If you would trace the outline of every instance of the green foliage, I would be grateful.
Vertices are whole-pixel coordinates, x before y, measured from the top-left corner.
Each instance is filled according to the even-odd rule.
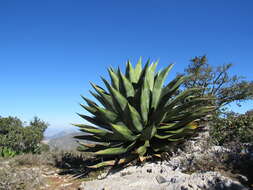
[[[16,155],[16,152],[14,151],[9,148],[5,147],[1,147],[0,150],[0,157],[4,157],[4,158],[8,157],[12,157]]]
[[[226,143],[234,142],[247,143],[253,143],[253,115],[247,114],[243,114],[239,115],[232,112],[225,115],[225,118],[219,117],[214,117],[211,128],[210,133],[213,142],[218,145],[222,145]]]
[[[180,76],[191,75],[183,84],[186,89],[191,88],[202,87],[202,91],[199,91],[199,95],[203,96],[204,95],[211,95],[216,97],[216,107],[221,108],[232,102],[236,102],[239,106],[241,102],[247,100],[253,100],[253,81],[248,81],[244,80],[244,77],[235,75],[231,76],[229,74],[229,70],[232,66],[232,64],[225,64],[221,66],[215,67],[208,64],[206,56],[201,56],[199,57],[195,57],[188,66],[182,74],[177,75]]]
[[[209,96],[198,97],[193,95],[203,89],[197,88],[191,88],[178,94],[180,86],[188,77],[179,77],[172,81],[168,85],[163,86],[166,78],[173,65],[171,65],[159,72],[154,72],[158,62],[152,63],[148,60],[143,69],[141,58],[135,68],[128,61],[125,74],[121,73],[120,69],[116,70],[109,68],[108,70],[111,80],[111,84],[103,78],[102,79],[108,89],[106,90],[99,86],[91,83],[96,92],[90,92],[99,102],[98,104],[89,99],[82,97],[87,103],[87,105],[80,105],[93,115],[91,116],[78,114],[83,118],[94,125],[90,125],[76,124],[86,135],[76,136],[76,138],[83,140],[93,141],[94,144],[81,143],[80,150],[94,153],[98,158],[102,158],[104,162],[100,163],[93,167],[98,167],[106,165],[113,165],[115,161],[124,164],[136,159],[142,160],[143,156],[158,154],[171,149],[173,143],[182,141],[193,134],[198,127],[195,120],[204,116],[214,109],[214,106],[203,104],[213,99]]]
[[[0,117],[0,146],[2,149],[5,148],[9,149],[13,151],[18,154],[21,153],[26,153],[30,152],[35,153],[40,153],[43,147],[45,150],[45,146],[40,144],[43,138],[43,134],[48,125],[49,124],[47,124],[36,117],[29,124],[29,126],[24,126],[21,120],[17,118],[13,117],[5,117],[7,118]]]

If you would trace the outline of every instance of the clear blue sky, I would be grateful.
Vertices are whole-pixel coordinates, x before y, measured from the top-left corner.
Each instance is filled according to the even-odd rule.
[[[83,111],[78,104],[81,100],[80,94],[87,96],[90,88],[89,81],[100,84],[99,74],[107,77],[106,69],[109,65],[122,67],[129,57],[134,62],[141,56],[145,59],[160,59],[160,68],[172,62],[176,63],[172,75],[183,71],[193,56],[207,54],[210,64],[215,65],[233,62],[234,66],[230,72],[246,76],[248,80],[252,80],[253,72],[253,0],[241,0],[190,0],[161,1],[155,0],[124,1],[96,0],[91,1],[51,0],[30,1],[22,0],[0,0],[0,115],[4,116],[13,115],[27,121],[36,115],[50,123],[52,128],[69,128],[70,124],[81,121],[74,113]],[[253,107],[253,102],[248,102],[241,108],[235,110],[241,112]]]

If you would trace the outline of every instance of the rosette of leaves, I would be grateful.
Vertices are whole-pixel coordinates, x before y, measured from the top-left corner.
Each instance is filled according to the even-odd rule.
[[[149,60],[142,69],[142,60],[140,59],[134,68],[128,60],[124,75],[119,68],[116,70],[110,67],[108,70],[111,81],[111,83],[102,77],[106,89],[92,83],[91,84],[95,91],[90,93],[99,101],[97,103],[85,97],[81,97],[86,101],[86,105],[81,104],[82,107],[89,112],[92,116],[78,114],[92,125],[80,124],[76,124],[85,134],[74,138],[87,141],[80,142],[79,150],[87,152],[91,152],[102,161],[91,167],[97,167],[118,164],[124,164],[136,159],[142,159],[146,156],[158,155],[169,150],[173,146],[173,142],[182,141],[193,134],[198,127],[195,121],[211,112],[215,108],[207,103],[213,98],[209,97],[195,97],[200,88],[193,88],[180,92],[179,87],[187,78],[186,76],[178,77],[173,80],[164,86],[165,79],[173,66],[172,64],[159,72],[155,72],[158,61],[151,64]],[[83,143],[89,141],[91,143]]]

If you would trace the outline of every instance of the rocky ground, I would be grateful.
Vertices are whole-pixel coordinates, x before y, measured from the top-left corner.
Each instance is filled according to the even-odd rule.
[[[1,168],[0,169],[0,174],[1,178],[0,183],[0,190],[14,190],[18,189],[23,190],[36,190],[40,189],[51,190],[77,190],[81,183],[80,181],[73,178],[73,175],[60,175],[60,170],[52,167],[44,166],[39,167],[35,166],[31,167],[32,166],[24,166],[17,168],[10,168],[10,166],[9,165],[5,165],[5,169]]]
[[[81,183],[80,189],[85,190],[155,190],[188,190],[219,189],[223,189],[246,190],[247,188],[242,185],[237,181],[233,181],[227,177],[222,176],[219,172],[209,172],[199,173],[185,174],[179,169],[174,170],[170,163],[162,162],[157,163],[148,163],[141,167],[132,166],[125,169],[120,172],[110,175],[104,179],[85,182]]]
[[[228,153],[232,150],[218,146],[211,146],[208,142],[208,133],[203,131],[198,138],[188,143],[184,149],[184,151],[179,151],[166,161],[160,161],[151,163],[147,163],[141,166],[131,166],[113,174],[111,174],[104,178],[103,175],[99,176],[100,179],[81,183],[80,189],[85,190],[158,190],[201,190],[205,189],[212,190],[220,189],[235,190],[245,190],[250,188],[244,186],[239,182],[238,178],[236,179],[228,172],[222,170],[216,171],[189,172],[192,168],[194,162],[200,161],[208,164],[213,162],[217,155],[223,155],[224,153]],[[247,177],[240,175],[240,178],[247,182]],[[203,166],[207,168],[210,166]]]
[[[188,141],[187,145],[175,152],[166,159],[148,162],[138,166],[130,166],[120,171],[111,173],[107,177],[107,172],[102,173],[100,172],[94,173],[88,176],[82,175],[83,171],[79,170],[77,162],[83,163],[81,157],[72,156],[71,154],[63,154],[53,161],[49,161],[50,156],[32,155],[17,156],[9,160],[0,161],[0,190],[13,190],[18,189],[31,190],[35,189],[56,190],[200,190],[205,189],[212,190],[225,189],[240,190],[253,189],[252,184],[248,183],[248,178],[240,173],[236,174],[229,172],[227,168],[223,168],[222,157],[227,154],[231,153],[231,149],[220,146],[214,146],[208,143],[208,133],[204,132],[194,140]],[[250,156],[246,159],[253,159],[253,150],[240,150],[239,154],[244,154],[248,151]],[[75,165],[71,165],[73,161]]]
[[[196,172],[188,174],[184,172],[185,162],[189,160],[193,155],[179,155],[181,156],[176,156],[168,161],[165,161],[153,163],[147,163],[142,166],[131,166],[126,168],[119,172],[113,173],[103,179],[103,175],[99,176],[100,179],[95,180],[81,183],[80,189],[85,190],[152,190],[187,190],[218,189],[223,189],[246,190],[247,188],[242,185],[238,180],[234,180],[219,172],[208,171],[206,172]]]

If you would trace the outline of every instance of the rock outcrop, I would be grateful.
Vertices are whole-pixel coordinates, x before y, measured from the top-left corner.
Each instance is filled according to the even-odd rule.
[[[187,174],[183,173],[178,169],[174,170],[169,163],[163,162],[157,163],[147,163],[141,167],[133,166],[126,168],[119,172],[108,176],[104,179],[85,182],[81,183],[80,189],[85,190],[201,190],[206,189],[210,190],[220,189],[224,189],[231,190],[229,189],[240,190],[246,190],[246,188],[238,182],[223,176],[219,173],[215,172],[210,172]]]
[[[212,190],[221,189],[226,190],[244,190],[248,189],[238,182],[227,177],[218,172],[209,171],[201,172],[194,172],[190,174],[184,173],[187,167],[189,167],[190,163],[197,160],[210,159],[216,156],[217,154],[229,152],[230,150],[220,146],[211,146],[208,142],[209,135],[207,131],[204,131],[194,140],[188,142],[183,151],[178,151],[167,161],[161,161],[154,163],[146,163],[142,166],[131,166],[124,169],[117,173],[111,174],[104,178],[99,177],[99,179],[82,183],[79,189],[86,190],[201,190],[205,189]]]

